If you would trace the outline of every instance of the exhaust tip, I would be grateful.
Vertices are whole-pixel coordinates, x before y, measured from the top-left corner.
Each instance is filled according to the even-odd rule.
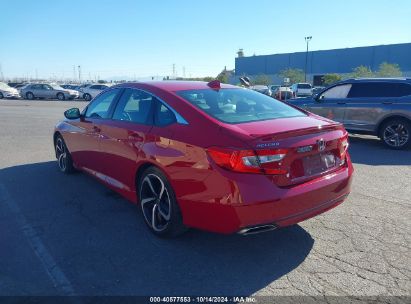
[[[261,233],[274,230],[278,227],[277,226],[273,224],[270,224],[266,225],[262,225],[244,228],[239,231],[238,234],[243,235],[249,235]]]

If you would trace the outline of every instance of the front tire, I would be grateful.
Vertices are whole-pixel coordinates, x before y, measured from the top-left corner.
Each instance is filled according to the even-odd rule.
[[[29,100],[34,100],[34,98],[35,98],[33,93],[31,92],[27,92],[26,94],[26,98]]]
[[[66,174],[69,174],[74,172],[75,171],[71,155],[67,148],[67,147],[61,135],[58,135],[55,141],[55,151],[58,164],[60,171]]]
[[[1,93],[3,92],[0,92],[0,99],[3,99],[4,97],[5,96]]]
[[[386,122],[382,125],[380,133],[380,137],[386,146],[392,149],[399,150],[404,149],[411,146],[411,123],[404,119],[392,119]]]
[[[140,204],[144,219],[151,232],[158,236],[167,238],[179,236],[187,230],[186,226],[184,226],[181,212],[176,199],[175,194],[171,186],[163,172],[159,169],[155,167],[150,167],[145,170],[138,181],[138,185]]]
[[[65,95],[62,93],[58,93],[57,95],[57,99],[61,101],[64,101],[65,99]]]
[[[83,98],[87,101],[91,101],[92,98],[90,94],[86,93],[87,94],[84,94]]]

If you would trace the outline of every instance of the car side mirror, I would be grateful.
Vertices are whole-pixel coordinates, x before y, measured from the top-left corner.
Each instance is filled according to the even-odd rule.
[[[81,117],[80,110],[77,108],[73,108],[69,109],[64,112],[64,116],[68,119],[72,120],[77,119]]]
[[[322,102],[324,99],[324,95],[316,94],[318,95],[315,95],[314,99],[318,102]]]

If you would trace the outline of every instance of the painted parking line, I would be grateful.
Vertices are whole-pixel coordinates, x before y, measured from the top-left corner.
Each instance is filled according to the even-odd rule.
[[[4,185],[0,184],[0,204],[6,204],[12,213],[18,225],[18,227],[24,234],[28,242],[35,253],[59,294],[62,295],[75,295],[74,289],[64,273],[59,267],[34,229],[29,223],[26,218],[22,213],[17,203],[12,199]]]

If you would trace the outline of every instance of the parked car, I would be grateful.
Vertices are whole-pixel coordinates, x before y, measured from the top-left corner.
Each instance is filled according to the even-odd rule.
[[[281,87],[281,85],[270,85],[268,86],[273,93],[277,88]]]
[[[325,89],[325,87],[323,86],[315,86],[317,87],[313,87],[312,92],[312,94],[313,96],[319,93]]]
[[[258,92],[266,95],[271,97],[272,96],[272,92],[268,86],[264,85],[253,85],[255,86],[251,86],[248,88]]]
[[[254,91],[214,81],[210,82],[165,81],[145,83],[124,83],[110,88],[96,97],[82,112],[77,108],[68,109],[64,114],[66,119],[56,125],[53,138],[58,166],[62,172],[69,173],[76,169],[87,172],[134,203],[139,203],[145,222],[152,232],[161,236],[176,236],[190,227],[223,233],[251,234],[291,225],[326,211],[343,202],[349,193],[353,169],[348,152],[348,135],[341,124],[312,114]]]
[[[7,98],[19,98],[20,96],[18,90],[6,84],[7,83],[0,82],[0,99]]]
[[[279,86],[273,93],[273,97],[277,99],[282,101],[291,99],[293,98],[293,94],[290,88],[289,87]]]
[[[20,92],[21,89],[29,84],[30,83],[20,83],[22,84],[17,84],[13,87],[16,89]]]
[[[89,101],[95,97],[104,90],[110,87],[110,85],[106,84],[92,84],[81,88],[81,93],[83,98],[87,101]]]
[[[21,96],[30,100],[37,98],[57,99],[61,100],[78,98],[78,92],[73,90],[65,89],[57,85],[52,84],[52,85],[48,84],[37,83],[31,84],[25,86],[21,88],[20,92]]]
[[[295,83],[297,84],[293,84],[290,88],[293,93],[293,95],[295,98],[302,97],[307,97],[312,95],[312,88],[311,84],[307,83]]]
[[[386,79],[367,78],[363,79],[351,79],[339,82],[325,89],[313,97],[302,99],[297,99],[290,101],[294,104],[314,113],[342,123],[344,124],[346,129],[353,133],[368,134],[375,135],[381,138],[385,145],[394,149],[402,149],[410,146],[411,140],[411,79],[402,78],[394,79]]]

